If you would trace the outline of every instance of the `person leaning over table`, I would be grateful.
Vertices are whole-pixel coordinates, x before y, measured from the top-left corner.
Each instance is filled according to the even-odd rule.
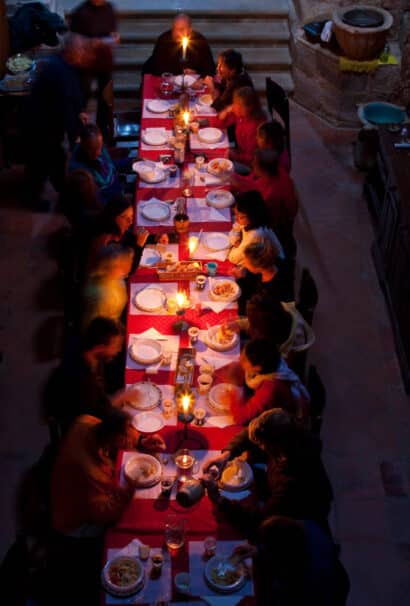
[[[107,375],[110,365],[122,352],[124,344],[124,327],[119,323],[107,318],[96,317],[88,326],[80,338],[73,340],[67,348],[60,364],[52,373],[46,384],[43,396],[43,411],[46,418],[56,420],[64,434],[78,416],[86,414],[102,419],[111,413],[112,409],[121,407],[135,395],[133,390],[120,390],[110,395],[111,391]]]
[[[100,592],[100,579],[103,548],[103,534],[107,527],[115,523],[133,498],[135,487],[134,483],[125,476],[125,486],[120,486],[116,474],[117,459],[120,449],[133,450],[137,448],[153,452],[163,450],[165,446],[161,438],[157,435],[143,437],[133,428],[127,415],[118,410],[113,410],[102,420],[90,415],[82,415],[76,419],[62,440],[51,472],[50,491],[51,526],[53,532],[50,539],[51,546],[49,576],[51,588],[63,592],[62,603],[66,604],[85,603],[96,603],[86,601],[85,596],[89,595],[97,597]],[[71,603],[68,597],[75,598]]]
[[[213,99],[212,107],[218,112],[233,104],[233,95],[236,90],[243,87],[249,87],[253,88],[253,83],[249,75],[245,69],[241,53],[233,49],[229,49],[219,53],[217,65],[217,78],[212,78],[211,76],[207,76],[204,81]]]
[[[273,232],[269,227],[270,223],[270,218],[263,200],[259,192],[255,191],[249,191],[235,196],[235,203],[233,207],[234,221],[230,234],[231,246],[228,257],[229,261],[234,264],[240,266],[243,261],[245,248],[251,243],[268,237],[277,242],[278,250],[282,248],[280,243]]]
[[[256,545],[243,544],[236,547],[232,555],[237,563],[252,557],[257,606],[275,605],[280,606],[345,606],[350,585],[348,576],[338,557],[337,548],[331,537],[315,522],[309,519],[297,520],[282,516],[271,516],[262,522],[259,528]]]
[[[219,511],[228,517],[230,522],[239,528],[247,528],[249,536],[254,538],[258,527],[262,521],[272,515],[282,515],[298,519],[312,519],[327,530],[327,519],[333,497],[333,493],[330,482],[320,457],[321,441],[301,425],[287,412],[282,409],[275,408],[265,412],[251,421],[248,427],[241,432],[222,450],[222,454],[207,461],[202,469],[207,474],[212,466],[216,466],[221,474],[228,461],[247,451],[255,452],[255,446],[265,455],[267,462],[267,480],[268,488],[267,497],[261,506],[248,506],[238,501],[231,501],[220,494],[218,483],[206,475],[204,481],[210,499],[216,504]]]
[[[309,421],[309,406],[310,398],[308,392],[297,376],[287,365],[272,342],[265,338],[248,341],[243,347],[240,357],[240,364],[243,375],[243,380],[251,395],[244,400],[232,400],[231,405],[231,413],[235,423],[245,425],[265,411],[274,408],[282,408],[301,423],[308,425]]]
[[[191,19],[187,14],[180,13],[175,16],[172,23],[172,28],[160,35],[155,44],[152,54],[142,67],[142,75],[147,74],[160,75],[165,72],[169,72],[175,75],[186,73],[196,73],[203,77],[215,74],[215,65],[209,45],[205,37],[192,29],[192,24]],[[182,60],[182,38],[186,36],[189,40],[186,52],[186,61]]]
[[[215,120],[215,126],[222,128],[234,127],[236,143],[236,147],[229,152],[229,157],[234,163],[234,170],[243,174],[248,174],[253,160],[256,147],[256,134],[258,126],[266,121],[266,116],[261,106],[258,94],[251,86],[246,86],[241,88],[236,89],[233,94],[233,103],[220,112]]]

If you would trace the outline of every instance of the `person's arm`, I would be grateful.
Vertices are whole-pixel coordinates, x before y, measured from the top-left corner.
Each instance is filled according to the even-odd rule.
[[[231,151],[231,159],[238,161],[249,166],[251,165],[257,145],[256,140],[256,132],[257,128],[254,121],[249,121],[251,122],[241,124],[240,129],[241,130],[240,137],[240,147]],[[239,135],[238,140],[239,142]]]
[[[103,486],[91,480],[85,505],[87,509],[86,515],[90,523],[103,525],[113,523],[120,518],[122,514],[132,499],[136,487],[128,481],[126,487]]]
[[[275,382],[268,380],[270,381],[264,381],[251,397],[246,402],[236,401],[232,401],[231,412],[236,423],[241,424],[245,424],[263,412],[264,410],[273,406],[274,400]]]
[[[215,98],[211,106],[218,112],[220,112],[224,109],[232,104],[233,100],[233,92],[234,88],[232,83],[229,82],[224,89],[215,85],[216,91],[219,91],[219,94],[215,95]]]

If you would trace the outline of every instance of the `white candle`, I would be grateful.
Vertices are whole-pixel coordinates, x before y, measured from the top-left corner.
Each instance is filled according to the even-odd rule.
[[[184,36],[182,39],[182,60],[184,61],[186,60],[187,50],[189,40],[188,37]]]

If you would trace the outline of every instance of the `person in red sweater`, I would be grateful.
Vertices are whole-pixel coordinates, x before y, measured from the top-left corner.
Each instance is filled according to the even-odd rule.
[[[254,393],[245,401],[236,400],[231,402],[231,412],[236,424],[246,424],[266,410],[273,408],[281,408],[285,410],[301,422],[308,423],[308,407],[310,399],[306,390],[295,373],[289,369],[281,357],[277,348],[267,339],[255,339],[246,343],[242,352],[240,362],[244,375],[245,382],[248,388]]]
[[[283,127],[280,122],[273,120],[272,121],[263,123],[257,128],[256,139],[257,147],[263,149],[272,149],[276,151],[278,155],[278,165],[289,173],[290,171],[290,157],[285,145],[285,132]]]
[[[257,93],[251,86],[246,86],[235,90],[233,96],[233,104],[225,109],[219,114],[216,126],[223,128],[234,127],[236,143],[236,148],[231,150],[229,155],[230,159],[239,165],[245,165],[245,174],[249,171],[257,145],[256,140],[256,134],[258,126],[267,120],[265,114],[261,107],[259,98]],[[236,166],[235,170],[243,172],[243,167]]]

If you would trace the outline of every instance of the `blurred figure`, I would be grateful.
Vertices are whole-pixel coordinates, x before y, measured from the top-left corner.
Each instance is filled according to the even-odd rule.
[[[183,73],[196,73],[203,77],[215,74],[215,65],[209,45],[205,37],[192,29],[192,24],[190,16],[180,13],[174,17],[172,24],[172,29],[167,31],[160,35],[155,44],[152,55],[144,64],[142,70],[142,75],[147,74],[160,75],[165,72],[169,72],[176,75]],[[182,60],[182,41],[183,37],[187,37],[189,41],[186,53],[186,61]]]
[[[279,166],[288,172],[290,172],[290,164],[289,153],[285,146],[285,132],[282,125],[277,121],[273,120],[270,122],[265,122],[258,127],[256,137],[257,147],[263,149],[272,149],[277,153]]]
[[[62,192],[66,174],[66,153],[63,147],[64,138],[67,136],[70,148],[74,147],[82,125],[88,119],[84,112],[85,104],[80,81],[80,70],[88,66],[91,58],[90,45],[86,39],[78,35],[68,34],[64,41],[63,47],[60,53],[51,56],[38,75],[33,86],[28,104],[26,128],[27,157],[26,164],[26,197],[31,203],[34,209],[41,209],[40,198],[44,184],[48,177],[57,192]]]
[[[83,72],[82,81],[84,93],[86,100],[90,99],[92,82],[95,77],[97,81],[97,110],[96,121],[106,140],[111,130],[109,111],[105,97],[105,89],[112,80],[113,56],[113,47],[119,43],[120,39],[117,29],[117,19],[113,5],[105,0],[87,0],[72,11],[70,18],[70,27],[71,31],[91,39],[94,56],[93,64],[88,71]]]
[[[224,51],[219,55],[217,65],[217,77],[213,78],[209,76],[204,79],[209,91],[213,98],[213,102],[212,107],[219,112],[232,104],[234,92],[238,89],[244,87],[249,87],[253,88],[253,83],[244,66],[241,53],[233,49],[229,49]]]

